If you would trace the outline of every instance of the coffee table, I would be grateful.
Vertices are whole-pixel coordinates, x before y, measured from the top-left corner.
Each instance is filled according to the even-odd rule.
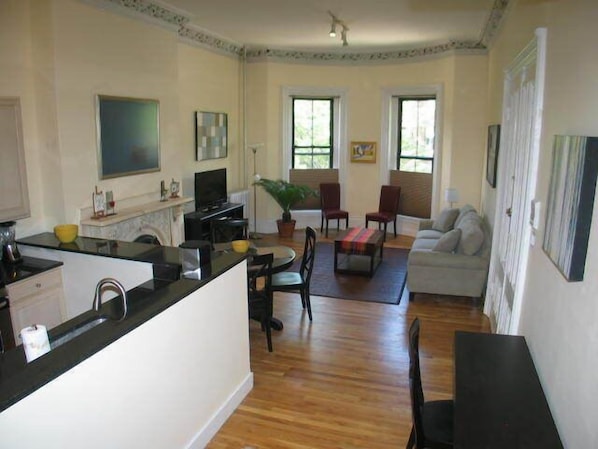
[[[383,259],[383,250],[384,234],[382,231],[365,228],[350,228],[337,235],[334,242],[334,269],[335,273],[359,274],[371,277],[374,275],[375,271]],[[339,258],[339,254],[344,256]]]

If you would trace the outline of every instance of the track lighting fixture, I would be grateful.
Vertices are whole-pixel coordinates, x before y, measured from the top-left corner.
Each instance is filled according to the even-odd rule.
[[[336,22],[333,20],[329,34],[330,37],[336,37]]]
[[[344,46],[348,46],[347,38],[346,34],[347,30],[347,28],[343,27],[341,34],[342,45]]]
[[[341,28],[341,40],[343,46],[348,46],[347,36],[347,32],[349,29],[343,21],[339,19],[329,10],[328,13],[331,17],[332,20],[329,35],[331,37],[337,37],[336,31],[336,27],[338,24]]]

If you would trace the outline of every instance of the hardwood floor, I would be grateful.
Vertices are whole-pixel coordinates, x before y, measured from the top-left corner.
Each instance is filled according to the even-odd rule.
[[[352,449],[385,449],[405,447],[411,427],[407,340],[408,326],[417,315],[421,322],[420,352],[423,384],[426,400],[451,398],[453,385],[453,336],[455,330],[490,331],[489,321],[481,312],[482,305],[466,298],[419,294],[411,304],[406,289],[399,306],[312,296],[313,323],[309,321],[296,294],[275,293],[274,314],[285,323],[282,332],[273,332],[274,353],[267,352],[265,336],[256,322],[250,322],[251,368],[254,374],[254,388],[209,444],[210,449],[269,449],[285,448],[294,449],[335,448]],[[263,236],[263,242],[278,242],[294,247],[300,255],[305,232],[297,230],[293,239],[280,239],[276,236]],[[389,236],[386,247],[410,247],[412,239],[402,236],[395,238]],[[331,231],[328,240],[333,241],[336,231]],[[319,241],[326,240],[318,234]]]

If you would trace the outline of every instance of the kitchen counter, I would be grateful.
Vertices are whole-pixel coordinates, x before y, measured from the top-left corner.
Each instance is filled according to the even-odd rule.
[[[84,237],[77,237],[75,241],[70,243],[61,243],[53,233],[47,232],[16,240],[17,243],[36,247],[99,256],[110,257],[119,259],[151,263],[154,268],[154,278],[177,280],[180,276],[180,249],[175,247],[153,245],[145,243],[132,242]]]
[[[23,256],[21,263],[13,264],[2,263],[0,270],[0,280],[8,285],[15,282],[19,281],[44,272],[62,265],[62,262],[31,257]]]
[[[243,261],[246,256],[233,253],[214,255],[209,266],[203,267],[197,279],[179,279],[181,271],[179,248],[163,247],[147,244],[80,237],[70,244],[62,244],[49,232],[17,240],[19,244],[54,250],[66,251],[152,263],[154,268],[154,279],[144,283],[128,291],[129,311],[126,319],[122,321],[109,320],[27,364],[22,345],[0,356],[0,412],[9,407],[162,312],[204,285]],[[49,331],[49,342],[97,313],[91,310],[64,323]],[[99,314],[115,317],[120,316],[119,301],[110,300],[104,304]],[[160,276],[166,272],[167,276]]]

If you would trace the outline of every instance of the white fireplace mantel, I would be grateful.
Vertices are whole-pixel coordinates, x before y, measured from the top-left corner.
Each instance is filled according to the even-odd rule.
[[[148,234],[156,236],[162,245],[177,246],[184,241],[184,228],[183,223],[184,205],[193,201],[193,198],[170,198],[166,201],[153,201],[118,210],[116,214],[99,218],[85,218],[80,220],[82,236],[119,240],[131,241],[143,234]]]

